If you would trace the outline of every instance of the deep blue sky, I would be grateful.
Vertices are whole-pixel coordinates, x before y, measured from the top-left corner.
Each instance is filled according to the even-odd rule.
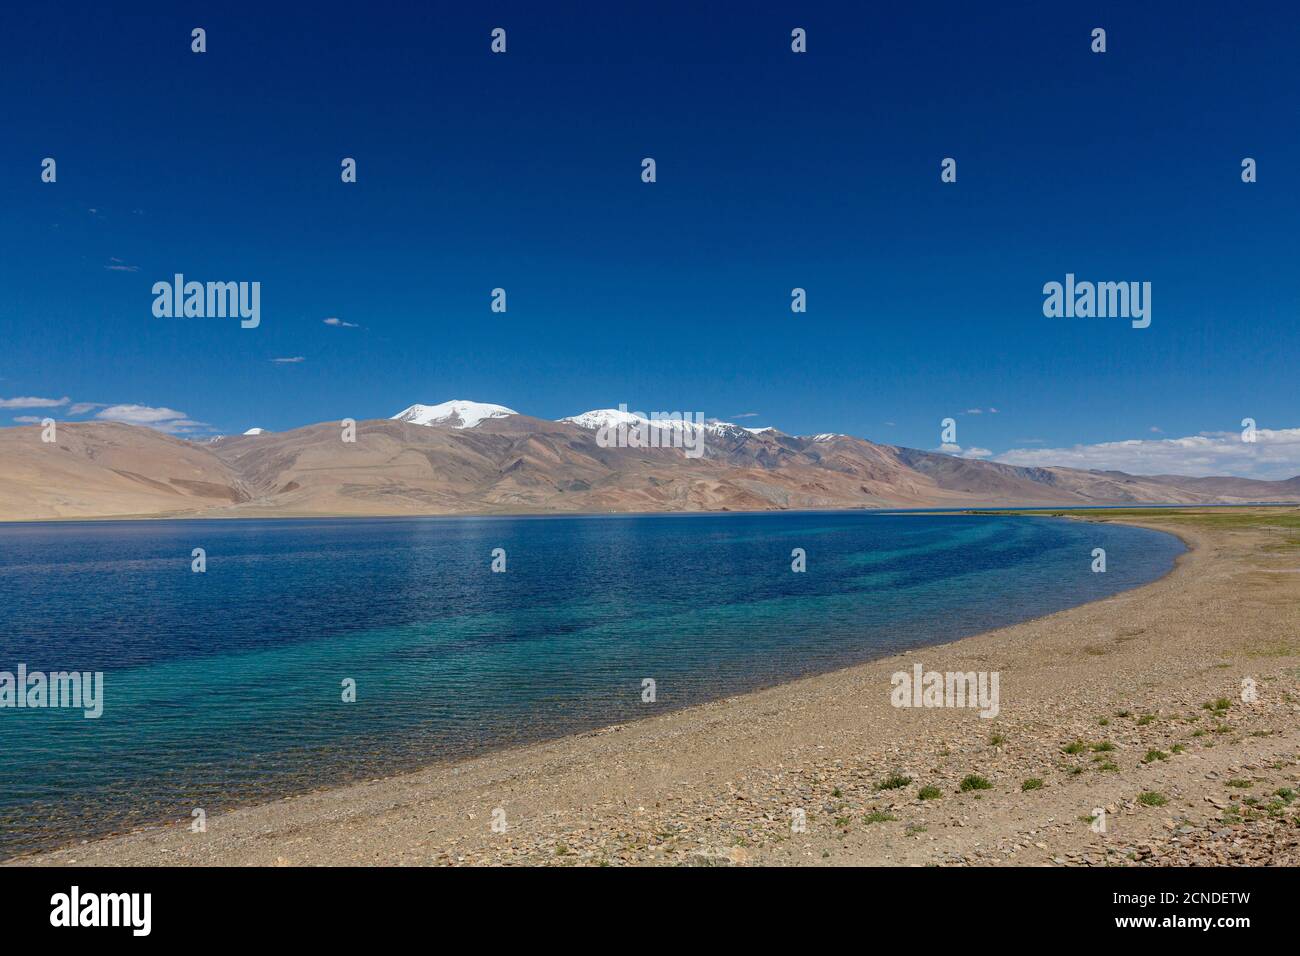
[[[834,430],[916,447],[937,446],[939,418],[959,418],[959,443],[995,451],[1234,430],[1245,415],[1274,430],[1296,426],[1300,239],[1300,12],[1288,4],[1038,3],[992,4],[499,4],[309,4],[296,13],[240,4],[29,5],[7,12],[0,42],[0,399],[30,396],[172,408],[218,432],[390,415],[409,404],[467,397],[550,418],[608,406],[689,411],[802,434]],[[1083,279],[1152,281],[1152,327],[1136,331],[1123,319],[1045,319],[1041,287],[1070,270]],[[235,320],[153,318],[151,285],[179,271],[196,280],[260,280],[262,326],[242,331]],[[489,54],[489,30],[507,28],[509,53]],[[340,183],[341,157],[358,159],[359,183]],[[809,313],[790,313],[791,287],[808,289]],[[808,29],[809,53],[790,53],[792,27]],[[509,313],[490,313],[489,291],[507,288]],[[1089,52],[1092,27],[1108,29],[1108,53]],[[939,161],[958,159],[958,183],[940,183]],[[1241,183],[1240,160],[1258,159],[1259,183]],[[192,27],[207,28],[208,53],[190,53]],[[39,182],[44,156],[58,159],[58,183]],[[643,156],[658,160],[658,183],[639,181]],[[1,407],[0,424],[45,410]]]

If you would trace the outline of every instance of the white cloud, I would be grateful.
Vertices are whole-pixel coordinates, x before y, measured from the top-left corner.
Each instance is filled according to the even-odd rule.
[[[186,413],[164,407],[152,407],[133,404],[119,404],[106,407],[95,416],[98,419],[145,426],[171,434],[185,434],[203,430],[209,427],[205,423],[194,421],[188,418]]]
[[[336,317],[328,317],[323,320],[323,324],[336,327],[355,328],[359,327],[356,324],[344,321]]]
[[[1213,476],[1233,476],[1272,480],[1284,480],[1300,474],[1300,427],[1274,430],[1257,429],[1255,442],[1245,442],[1240,432],[1204,432],[1199,435],[1172,439],[1139,439],[1060,448],[1014,449],[995,457],[998,462],[1015,465],[1043,467],[1052,465],[1084,469],[1115,470],[1142,475],[1170,474],[1196,477]]]
[[[35,397],[16,397],[8,399],[0,399],[0,408],[47,408],[60,407],[69,403],[70,399],[65,396],[59,399],[55,399]]]
[[[983,458],[992,456],[993,452],[988,449],[977,447],[972,447],[964,450],[961,445],[950,443],[943,443],[936,451],[959,457],[968,458]]]
[[[98,408],[106,407],[105,403],[79,402],[70,406],[68,410],[68,415],[81,415]]]
[[[168,420],[182,419],[186,417],[186,413],[163,407],[152,407],[133,404],[120,404],[107,407],[95,416],[100,419],[137,424],[151,424]]]
[[[302,356],[295,356],[293,357],[284,357],[274,358],[269,361],[278,364],[294,364],[304,362],[305,358]]]

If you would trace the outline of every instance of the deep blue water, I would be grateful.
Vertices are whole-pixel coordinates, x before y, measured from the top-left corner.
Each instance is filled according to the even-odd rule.
[[[842,512],[795,514],[498,518],[92,522],[0,525],[0,671],[105,671],[104,716],[87,721],[80,710],[0,708],[0,856],[160,820],[188,821],[193,807],[220,808],[630,719],[1042,615],[1148,582],[1166,573],[1184,546],[1172,536],[1146,530],[1046,518],[992,515],[898,515]],[[1107,549],[1107,574],[1090,572],[1092,548]],[[791,572],[791,549],[807,550],[807,573]],[[207,573],[191,572],[191,550],[206,549]],[[491,550],[507,550],[507,572],[490,571]],[[642,678],[657,683],[657,703],[641,703]],[[356,680],[357,702],[341,701],[343,679]]]

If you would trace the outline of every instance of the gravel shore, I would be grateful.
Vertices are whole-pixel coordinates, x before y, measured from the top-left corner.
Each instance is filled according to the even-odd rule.
[[[190,820],[11,861],[20,865],[510,865],[1300,865],[1300,552],[1283,530],[1255,527],[1214,527],[1172,514],[1157,521],[1120,519],[1177,533],[1192,547],[1169,576],[1151,585],[1024,624],[604,730],[213,816],[205,833],[191,833]],[[891,707],[891,675],[920,663],[926,671],[998,673],[1000,713],[992,720],[969,708]]]

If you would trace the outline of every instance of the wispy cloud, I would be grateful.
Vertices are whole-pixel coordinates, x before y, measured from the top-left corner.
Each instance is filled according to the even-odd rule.
[[[105,270],[128,272],[139,272],[141,267],[128,264],[122,259],[114,257],[110,257],[110,264],[104,266]]]
[[[758,417],[761,413],[753,412],[746,412],[731,416],[731,418],[737,420]]]
[[[269,360],[273,363],[278,364],[293,364],[305,362],[305,357],[301,356],[294,356],[292,357],[279,357]]]
[[[98,408],[106,407],[106,403],[82,402],[71,404],[68,410],[68,415],[81,415]]]
[[[1140,439],[1056,448],[1014,449],[996,456],[994,460],[1008,464],[1030,466],[1063,466],[1083,469],[1116,470],[1145,475],[1168,474],[1198,477],[1221,475],[1282,481],[1300,474],[1300,427],[1274,430],[1257,429],[1254,442],[1244,441],[1241,432],[1203,432],[1195,436],[1167,439]]]
[[[975,407],[966,409],[961,414],[966,415],[997,414],[999,409],[992,407],[985,409]]]
[[[356,324],[344,321],[336,317],[330,317],[323,319],[323,323],[329,326],[351,328],[356,328],[360,327]]]
[[[0,399],[0,408],[51,408],[60,407],[68,404],[70,400],[67,396],[57,399],[34,397],[17,397],[6,399]]]

